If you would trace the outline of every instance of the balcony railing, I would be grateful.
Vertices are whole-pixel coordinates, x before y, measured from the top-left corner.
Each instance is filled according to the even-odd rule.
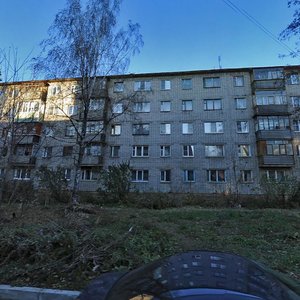
[[[283,90],[285,86],[285,83],[283,79],[273,79],[271,80],[255,80],[252,84],[253,89],[256,90]]]
[[[277,130],[258,130],[256,133],[256,139],[259,140],[274,140],[278,139],[280,140],[287,139],[291,139],[293,138],[292,133],[290,129],[279,129]]]
[[[89,166],[102,166],[103,164],[103,156],[99,155],[100,156],[84,156],[82,161],[82,165]]]
[[[292,155],[288,156],[281,155],[275,156],[271,156],[265,155],[259,157],[259,166],[263,167],[267,166],[280,167],[286,167],[293,166],[294,164],[294,158]]]
[[[36,162],[36,157],[32,156],[25,156],[27,155],[22,156],[14,155],[12,159],[12,163],[15,165],[29,165],[34,166]]]
[[[278,105],[273,104],[271,105],[257,105],[255,108],[255,114],[258,115],[290,115],[290,113],[288,109],[288,105],[286,104],[276,104]]]

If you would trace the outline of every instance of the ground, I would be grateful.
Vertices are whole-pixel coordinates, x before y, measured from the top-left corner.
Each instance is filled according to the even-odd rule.
[[[82,206],[74,211],[66,206],[53,206],[49,207],[33,206],[19,207],[1,205],[0,210],[0,284],[82,290],[89,281],[105,271],[131,269],[161,257],[188,250],[216,250],[236,253],[259,262],[285,274],[289,278],[300,280],[300,210],[279,210],[271,209],[257,210],[235,209],[205,209],[198,207],[188,207],[160,210],[140,209],[117,207]]]

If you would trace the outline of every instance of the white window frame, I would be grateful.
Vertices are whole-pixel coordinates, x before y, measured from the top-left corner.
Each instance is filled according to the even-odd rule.
[[[134,84],[134,91],[150,91],[151,89],[151,81],[147,80],[138,80],[140,81],[135,81]]]
[[[148,123],[141,123],[139,124],[133,124],[132,127],[132,134],[135,135],[149,135],[150,131],[150,124]]]
[[[242,75],[238,75],[233,77],[234,86],[237,87],[243,87],[244,85],[244,76]]]
[[[241,120],[243,121],[237,121],[236,123],[237,133],[249,133],[249,121]]]
[[[101,148],[100,144],[93,144],[86,146],[84,149],[84,154],[87,156],[100,156],[101,154]]]
[[[133,103],[133,112],[136,113],[149,113],[150,111],[150,102],[146,101],[148,102],[137,102]]]
[[[123,113],[124,109],[123,107],[123,103],[115,103],[112,108],[112,113],[115,114],[119,114]]]
[[[240,170],[240,173],[241,183],[252,183],[253,181],[253,171],[251,170]],[[247,176],[250,175],[250,177]]]
[[[204,99],[204,103],[203,101],[204,106],[204,110],[207,111],[222,110],[222,99],[218,98],[219,99]]]
[[[112,136],[116,136],[121,135],[121,124],[113,124],[111,127],[111,134]]]
[[[161,170],[160,173],[160,182],[165,183],[170,183],[171,181],[171,170],[169,169],[164,169],[166,170]]]
[[[293,130],[293,131],[298,132],[300,132],[300,120],[293,120],[292,123],[293,128],[292,126]]]
[[[119,154],[120,150],[120,146],[118,145],[113,145],[115,146],[111,146],[110,157],[115,158],[120,157],[120,152]]]
[[[181,86],[183,90],[191,90],[192,88],[192,78],[182,78],[181,81]]]
[[[193,100],[182,100],[182,111],[192,111],[193,109]]]
[[[189,169],[185,169],[187,170],[183,170],[183,181],[187,183],[190,183],[195,182],[195,170]]]
[[[222,121],[217,121],[213,122],[204,122],[204,133],[209,134],[217,134],[224,133],[224,126]]]
[[[222,169],[210,169],[208,170],[207,171],[207,178],[208,182],[215,183],[222,183],[226,182],[226,170]],[[215,180],[211,180],[214,178],[215,178]]]
[[[221,85],[221,81],[220,77],[204,77],[203,80],[203,87],[206,88],[219,88]]]
[[[160,112],[170,112],[171,110],[171,101],[161,101],[160,104]]]
[[[116,93],[120,93],[124,91],[124,82],[122,81],[118,81],[114,82],[113,92],[114,91]]]
[[[247,144],[239,144],[238,147],[238,156],[241,157],[251,157],[252,153],[251,152],[251,145]]]
[[[98,134],[102,132],[103,128],[103,123],[102,121],[92,122],[94,121],[89,121],[88,123],[87,121],[86,130],[86,134]]]
[[[171,146],[169,145],[161,145],[160,148],[160,157],[171,157]]]
[[[299,108],[300,106],[300,96],[292,96],[291,98],[292,104],[294,108]]]
[[[191,122],[185,122],[187,123],[182,123],[182,134],[187,135],[193,134],[193,123]]]
[[[14,168],[14,175],[13,179],[16,180],[30,180],[31,178],[31,169],[22,167],[18,167],[20,168]]]
[[[149,180],[149,170],[134,169],[132,170],[131,171],[131,181],[134,182],[148,182]]]
[[[169,80],[161,80],[161,90],[165,91],[166,90],[171,90],[171,81]]]
[[[194,153],[195,147],[194,145],[182,145],[182,156],[185,157],[194,157],[195,151]]]
[[[169,123],[161,123],[160,126],[160,134],[163,135],[170,135],[171,133],[171,124]]]
[[[71,172],[72,172],[70,168],[64,168],[63,171],[64,175],[64,179],[68,181],[72,180],[71,179]]]
[[[53,147],[51,146],[47,146],[43,148],[43,150],[42,157],[44,158],[48,158],[52,157],[52,153]]]
[[[98,172],[96,172],[92,169],[94,168],[81,168],[81,181],[97,181],[98,179]]]
[[[149,146],[147,145],[133,145],[132,148],[132,157],[149,157]]]
[[[89,105],[89,110],[92,111],[100,110],[104,108],[104,100],[102,99],[91,99]]]
[[[205,156],[208,157],[224,157],[224,145],[205,145]]]
[[[283,170],[278,170],[274,169],[276,170],[266,170],[265,172],[267,179],[270,179],[268,180],[273,179],[270,176],[270,172],[274,172],[274,180],[278,181],[279,180],[286,176],[286,172]],[[280,172],[280,177],[279,175]],[[282,173],[284,174],[281,174]]]
[[[242,110],[247,109],[247,99],[244,97],[239,97],[235,98],[235,106],[236,110]]]

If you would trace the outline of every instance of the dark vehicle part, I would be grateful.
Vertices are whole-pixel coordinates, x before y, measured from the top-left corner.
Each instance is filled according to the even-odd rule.
[[[107,273],[92,282],[82,293],[78,299],[83,300],[168,300],[175,299],[192,300],[300,300],[300,297],[292,287],[287,285],[277,276],[275,272],[266,268],[255,262],[237,255],[222,252],[202,251],[190,251],[165,258],[153,262],[126,273]]]

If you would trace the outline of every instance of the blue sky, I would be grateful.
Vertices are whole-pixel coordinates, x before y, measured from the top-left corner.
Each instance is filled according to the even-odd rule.
[[[288,52],[283,46],[275,42],[244,16],[233,10],[222,0],[123,0],[122,8],[120,16],[120,23],[125,24],[129,19],[140,24],[145,44],[140,54],[132,58],[128,73],[138,73],[206,69],[219,68],[218,57],[221,56],[221,64],[222,68],[296,64],[300,64],[300,58],[293,59],[289,58],[282,59],[277,56]],[[37,55],[39,48],[39,42],[46,37],[47,30],[53,20],[55,15],[65,4],[65,0],[14,0],[6,1],[2,0],[0,15],[0,48],[18,47],[20,59],[31,51],[33,55]],[[286,0],[231,0],[235,5],[244,10],[257,20],[276,36],[282,31],[292,18],[293,9],[288,9]],[[294,43],[286,42],[292,49]]]

